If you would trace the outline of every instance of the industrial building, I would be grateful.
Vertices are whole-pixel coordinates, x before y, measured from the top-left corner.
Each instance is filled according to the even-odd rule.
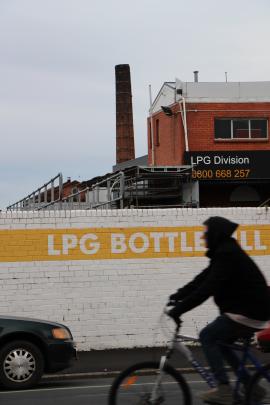
[[[270,82],[199,82],[197,70],[194,74],[194,82],[183,82],[177,79],[173,82],[165,82],[161,88],[153,103],[148,120],[148,161],[150,166],[183,165],[192,165],[192,178],[199,181],[199,203],[200,207],[223,206],[259,206],[270,198],[270,153],[269,130],[270,106]]]

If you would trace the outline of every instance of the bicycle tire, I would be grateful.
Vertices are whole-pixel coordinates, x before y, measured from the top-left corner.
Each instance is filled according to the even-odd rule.
[[[245,405],[258,405],[262,403],[270,403],[270,364],[266,364],[268,365],[263,366],[263,369],[256,372],[252,377],[246,392]]]
[[[192,402],[190,389],[182,375],[178,371],[168,364],[165,364],[163,371],[164,372],[162,389],[159,394],[160,396],[154,403],[150,401],[150,397],[155,381],[156,377],[159,373],[159,363],[157,362],[150,361],[135,364],[124,370],[117,376],[112,385],[109,392],[109,405],[122,405],[126,404],[131,405],[157,405],[162,404],[166,405],[165,392],[164,387],[170,398],[170,404],[191,405]],[[179,391],[174,401],[173,396]],[[130,401],[134,398],[136,402]],[[147,387],[149,392],[145,392]],[[137,382],[138,378],[142,381]],[[153,381],[153,375],[155,378]],[[178,390],[174,389],[178,387]],[[138,403],[138,397],[140,400]]]

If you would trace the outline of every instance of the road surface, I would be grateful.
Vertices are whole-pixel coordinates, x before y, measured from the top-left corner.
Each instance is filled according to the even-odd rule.
[[[11,405],[94,405],[107,405],[108,393],[112,380],[111,378],[99,378],[97,379],[91,379],[71,380],[47,382],[43,382],[35,389],[20,391],[0,391],[0,404]],[[205,383],[196,374],[188,374],[184,376],[188,380],[193,392],[193,401],[194,405],[202,405],[202,403],[196,396],[197,392],[207,389]]]

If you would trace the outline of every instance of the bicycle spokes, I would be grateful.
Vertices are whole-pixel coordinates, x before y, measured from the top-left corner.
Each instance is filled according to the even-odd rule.
[[[117,405],[180,405],[186,403],[185,395],[187,395],[185,389],[183,389],[184,382],[179,380],[178,374],[170,368],[165,368],[160,375],[158,364],[154,363],[155,364],[144,363],[133,369],[128,371],[121,376],[119,376],[119,380],[112,391],[111,396],[111,403]]]

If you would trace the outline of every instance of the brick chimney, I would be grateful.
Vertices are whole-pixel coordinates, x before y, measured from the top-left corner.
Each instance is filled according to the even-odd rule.
[[[134,137],[133,121],[132,100],[131,87],[130,68],[128,64],[115,65],[116,91],[116,163],[119,163],[130,160],[135,159]]]

